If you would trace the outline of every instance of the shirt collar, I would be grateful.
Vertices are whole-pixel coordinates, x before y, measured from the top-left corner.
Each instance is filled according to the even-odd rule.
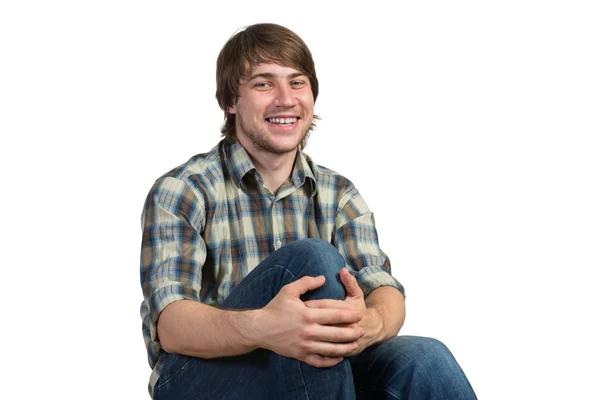
[[[224,150],[224,161],[227,169],[235,185],[240,188],[242,180],[247,173],[255,169],[255,167],[244,147],[238,142],[231,144],[229,144],[223,140],[222,147]]]
[[[307,156],[301,151],[303,150],[298,150],[294,167],[291,175],[291,179],[294,186],[298,188],[304,184],[308,180],[311,187],[311,198],[315,195],[317,190],[316,181],[314,174],[307,160]]]
[[[224,141],[222,143],[224,151],[224,160],[228,171],[234,183],[238,188],[242,188],[242,181],[246,174],[255,169],[255,167],[245,148],[238,142],[229,144]],[[307,157],[300,149],[297,153],[294,167],[291,176],[291,181],[295,188],[300,188],[308,179],[311,186],[311,197],[315,195],[317,189],[316,180],[307,160]]]

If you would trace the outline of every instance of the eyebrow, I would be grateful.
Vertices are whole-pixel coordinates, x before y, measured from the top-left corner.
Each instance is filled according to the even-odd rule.
[[[278,77],[279,76],[272,73],[259,73],[251,76],[247,79],[248,82],[258,78],[266,78],[270,79]],[[300,72],[296,72],[288,75],[287,74],[287,79],[294,78],[301,76],[305,76],[305,74]]]

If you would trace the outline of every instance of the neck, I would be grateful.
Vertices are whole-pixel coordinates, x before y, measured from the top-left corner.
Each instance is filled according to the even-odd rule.
[[[291,175],[297,154],[297,149],[287,153],[279,154],[258,150],[251,145],[248,146],[244,143],[242,143],[254,164],[257,171],[261,176],[266,187],[275,195],[279,189]]]

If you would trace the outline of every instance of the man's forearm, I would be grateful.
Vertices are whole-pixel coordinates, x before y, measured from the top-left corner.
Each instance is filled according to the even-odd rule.
[[[404,297],[398,289],[390,286],[382,286],[372,291],[364,301],[368,311],[375,312],[378,320],[378,324],[374,323],[375,336],[373,344],[386,340],[398,334],[405,320],[405,301]]]
[[[255,329],[256,320],[254,316],[255,310],[239,311],[218,309],[201,303],[189,300],[181,300],[170,304],[162,311],[158,323],[158,331],[159,339],[164,350],[168,352],[204,358],[212,358],[238,355],[247,353],[257,348],[257,344],[252,342],[249,333]]]

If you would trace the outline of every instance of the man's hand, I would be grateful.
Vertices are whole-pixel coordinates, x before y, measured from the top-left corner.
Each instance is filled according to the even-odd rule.
[[[304,277],[283,287],[277,295],[262,309],[258,311],[257,325],[261,338],[257,340],[260,346],[281,355],[297,359],[316,367],[331,367],[342,361],[344,356],[354,353],[360,346],[359,341],[364,334],[363,328],[357,324],[363,317],[360,311],[365,309],[363,300],[363,308],[357,307],[318,307],[319,303],[306,302],[316,305],[312,307],[304,302],[300,298],[304,293],[322,286],[325,282],[325,277]],[[356,299],[357,305],[362,302]]]
[[[344,327],[351,328],[361,328],[365,333],[358,341],[358,347],[342,356],[351,356],[359,353],[367,347],[381,340],[383,328],[383,322],[381,317],[375,308],[367,308],[365,303],[364,294],[360,288],[357,281],[345,267],[340,270],[340,278],[346,290],[347,294],[345,300],[310,300],[305,302],[305,305],[311,308],[330,311],[335,310],[355,311],[360,313],[363,317],[361,320],[351,324],[344,325]]]

